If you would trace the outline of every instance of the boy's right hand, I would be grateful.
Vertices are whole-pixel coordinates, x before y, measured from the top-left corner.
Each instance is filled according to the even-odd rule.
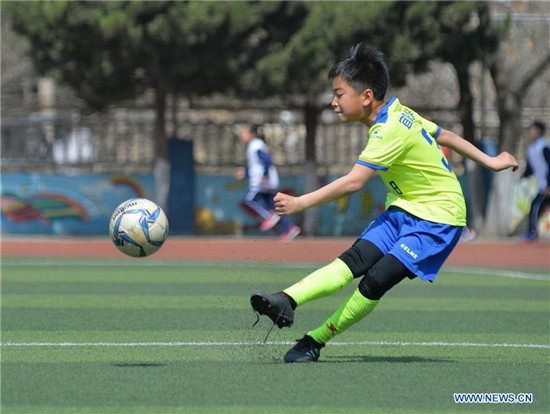
[[[276,211],[279,215],[284,216],[296,213],[303,210],[302,206],[300,202],[299,197],[296,197],[279,192],[274,196],[275,208]]]

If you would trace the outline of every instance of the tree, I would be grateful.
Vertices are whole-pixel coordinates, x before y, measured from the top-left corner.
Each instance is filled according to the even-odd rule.
[[[190,2],[156,1],[96,2],[45,1],[40,2],[4,2],[3,6],[13,21],[15,30],[27,37],[30,44],[30,55],[39,73],[51,75],[60,82],[67,84],[93,109],[100,110],[115,102],[136,97],[148,89],[154,89],[156,114],[155,129],[156,168],[159,172],[157,189],[162,189],[168,181],[165,117],[167,94],[192,96],[232,91],[243,65],[249,64],[254,55],[248,53],[249,48],[266,36],[265,22],[279,21],[288,16],[286,2]]]
[[[518,146],[522,131],[521,122],[523,103],[529,91],[550,67],[550,50],[548,46],[548,25],[538,25],[539,35],[532,32],[528,44],[516,42],[513,38],[513,32],[507,30],[508,38],[500,44],[498,49],[488,56],[487,62],[495,87],[497,106],[500,121],[499,136],[499,150],[517,154]],[[510,202],[512,195],[512,184],[513,177],[511,173],[496,175],[490,196],[485,229],[486,234],[494,236],[507,236],[510,231],[508,224]],[[510,25],[510,15],[502,23],[486,17],[496,30],[502,30]],[[536,32],[536,26],[532,31]],[[521,61],[521,65],[516,64]]]

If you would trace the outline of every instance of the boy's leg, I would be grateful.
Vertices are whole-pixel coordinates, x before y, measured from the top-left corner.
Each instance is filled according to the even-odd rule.
[[[331,339],[362,319],[374,309],[383,295],[395,285],[400,282],[406,277],[412,276],[412,274],[401,262],[391,255],[386,255],[381,259],[372,267],[361,281],[358,287],[336,311],[327,319],[323,325],[307,334],[320,344],[325,344]]]
[[[265,194],[257,191],[251,190],[246,195],[244,201],[245,205],[257,213],[260,217],[264,219],[270,216],[271,211],[267,202],[266,203]]]
[[[267,231],[274,227],[279,221],[281,217],[276,213],[273,198],[274,194],[250,190],[243,201],[246,206],[257,214],[262,220],[259,226],[261,231]]]
[[[529,215],[529,221],[527,237],[529,239],[536,239],[537,235],[537,226],[539,210],[543,203],[545,198],[545,194],[539,193],[532,201],[530,210]]]
[[[252,295],[250,300],[252,308],[261,315],[266,315],[281,328],[293,325],[294,315],[293,310],[298,306],[308,301],[328,295],[337,292],[353,280],[353,276],[347,265],[338,258],[331,263],[319,269],[290,287],[281,292],[269,295],[260,292]]]
[[[315,271],[305,278],[281,292],[273,294],[255,293],[251,298],[252,308],[261,315],[266,315],[281,328],[293,325],[294,315],[293,310],[298,306],[312,300],[327,296],[339,291],[348,284],[356,277],[364,275],[368,269],[383,256],[382,252],[371,242],[364,240],[359,240],[338,258],[329,264]]]
[[[276,213],[274,199],[275,193],[269,193],[263,192],[265,193],[258,193],[261,195],[263,204],[268,212],[268,216],[264,216],[264,220],[262,222],[259,227],[261,231],[267,231],[273,228],[280,221],[281,217]]]
[[[295,284],[283,291],[292,298],[297,306],[303,305],[304,303],[333,294],[339,291],[351,282],[354,278],[362,276],[383,256],[382,252],[371,242],[364,240],[359,240],[337,259],[331,263],[317,270]]]
[[[330,295],[339,291],[350,283],[353,279],[353,274],[346,264],[339,258],[315,271],[306,277],[283,291],[286,294],[293,300],[296,306],[304,305],[304,303]]]

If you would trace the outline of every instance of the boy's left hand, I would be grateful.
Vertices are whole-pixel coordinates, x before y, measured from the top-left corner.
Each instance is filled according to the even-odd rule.
[[[298,197],[293,196],[279,192],[274,196],[275,208],[276,211],[279,215],[284,216],[296,213],[303,209]]]
[[[508,168],[512,168],[513,172],[517,170],[519,165],[517,161],[514,156],[513,156],[507,152],[503,152],[495,157],[491,157],[491,162],[489,166],[493,171],[499,171],[504,170]]]

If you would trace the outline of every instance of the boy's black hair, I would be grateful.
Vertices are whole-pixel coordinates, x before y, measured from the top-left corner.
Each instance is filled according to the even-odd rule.
[[[265,141],[265,138],[263,133],[263,129],[262,125],[255,123],[250,123],[249,126],[249,132],[255,136],[256,137],[261,139]]]
[[[350,49],[350,56],[341,61],[333,66],[329,72],[329,79],[333,79],[338,76],[344,79],[357,93],[361,93],[366,89],[371,89],[376,99],[381,101],[383,100],[389,85],[389,72],[386,64],[384,60],[383,53],[377,49],[362,42],[356,45]]]
[[[537,128],[540,132],[541,135],[544,135],[545,131],[545,125],[543,122],[539,121],[534,121],[532,125],[532,127],[533,127]]]

